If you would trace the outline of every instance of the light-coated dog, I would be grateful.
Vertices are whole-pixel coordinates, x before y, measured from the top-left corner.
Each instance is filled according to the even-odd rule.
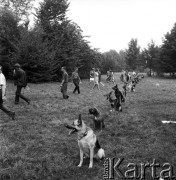
[[[69,131],[69,135],[74,133],[77,132],[78,138],[78,144],[80,151],[80,162],[78,166],[79,167],[81,167],[83,163],[84,155],[91,158],[90,159],[89,168],[92,168],[93,166],[93,158],[101,159],[105,157],[105,154],[104,149],[102,149],[96,136],[91,128],[87,126],[81,118],[81,114],[80,114],[78,119],[74,121],[72,125],[65,125],[66,128],[71,129],[70,133]]]

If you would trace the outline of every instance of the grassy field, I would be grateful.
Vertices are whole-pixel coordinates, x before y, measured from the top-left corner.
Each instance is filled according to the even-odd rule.
[[[124,162],[121,168],[124,169],[127,163],[152,163],[154,159],[161,164],[168,162],[176,169],[176,124],[163,124],[161,120],[175,120],[176,114],[176,80],[151,78],[145,77],[137,86],[135,92],[127,95],[126,101],[123,105],[123,112],[110,112],[110,106],[103,95],[111,90],[112,85],[105,83],[105,87],[100,87],[100,91],[89,87],[88,80],[83,80],[81,87],[81,95],[72,93],[74,85],[69,84],[68,91],[70,98],[67,100],[63,100],[60,91],[59,83],[29,84],[31,90],[25,90],[22,92],[31,99],[31,105],[27,105],[22,99],[19,105],[14,105],[14,96],[15,88],[12,83],[8,83],[7,92],[8,100],[6,104],[8,107],[16,112],[16,121],[13,121],[0,111],[0,179],[25,180],[67,180],[98,180],[103,179],[103,171],[104,173],[103,161],[94,161],[93,169],[88,169],[89,161],[87,158],[84,162],[83,167],[79,168],[77,166],[79,162],[79,149],[77,143],[77,135],[68,136],[68,130],[64,127],[64,123],[68,123],[77,118],[80,112],[83,119],[88,126],[93,127],[92,120],[92,116],[88,114],[88,109],[95,106],[103,113],[109,114],[105,121],[106,129],[101,132],[96,132],[102,146],[105,149],[106,157],[124,158]],[[117,73],[116,81],[121,90],[122,84],[119,80],[119,76]],[[149,171],[145,179],[152,179]],[[162,168],[157,171],[161,171]]]

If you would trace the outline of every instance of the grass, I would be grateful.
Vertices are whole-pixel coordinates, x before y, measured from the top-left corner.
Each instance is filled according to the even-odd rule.
[[[64,123],[68,123],[77,118],[80,112],[83,119],[88,126],[93,127],[92,118],[88,113],[88,109],[94,106],[98,107],[102,113],[108,114],[108,118],[105,121],[106,129],[102,132],[96,132],[102,146],[105,149],[106,157],[125,158],[122,169],[126,167],[126,163],[152,163],[155,158],[161,165],[168,162],[174,167],[176,167],[176,124],[162,124],[161,120],[175,120],[176,113],[175,109],[176,101],[176,89],[175,80],[165,79],[161,79],[145,77],[137,86],[135,92],[127,95],[126,101],[123,105],[123,113],[114,112],[110,113],[110,106],[103,95],[111,90],[112,85],[105,83],[105,87],[100,87],[101,91],[93,90],[89,87],[88,80],[83,80],[81,87],[81,94],[72,94],[73,87],[69,83],[68,92],[70,96],[69,100],[63,100],[60,91],[59,83],[29,84],[31,90],[25,90],[22,92],[32,100],[31,105],[27,105],[22,99],[19,105],[14,105],[14,98],[15,88],[12,83],[8,82],[7,93],[8,100],[6,104],[8,107],[16,112],[16,121],[11,121],[7,115],[1,112],[0,113],[0,179],[27,180],[31,180],[35,179],[40,180],[77,180],[96,180],[103,179],[103,161],[94,161],[93,169],[88,169],[89,159],[84,160],[83,167],[78,168],[79,160],[79,150],[76,139],[76,135],[68,136],[68,130],[64,127]],[[122,84],[119,80],[119,74],[116,74],[116,80],[121,90]],[[146,179],[151,179],[151,175],[148,171]]]

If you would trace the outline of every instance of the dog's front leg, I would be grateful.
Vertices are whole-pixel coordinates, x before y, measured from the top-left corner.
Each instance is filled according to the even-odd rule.
[[[90,159],[89,168],[92,168],[93,166],[93,160],[94,152],[94,148],[92,146],[90,149]]]
[[[80,162],[78,166],[79,167],[81,167],[83,163],[83,152],[81,148],[80,150]]]

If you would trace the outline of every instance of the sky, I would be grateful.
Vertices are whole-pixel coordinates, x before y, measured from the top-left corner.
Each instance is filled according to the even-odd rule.
[[[100,52],[105,52],[111,50],[116,50],[118,53],[120,50],[124,50],[128,48],[128,44],[132,38],[138,40],[138,44],[142,49],[147,47],[149,43],[153,40],[157,46],[162,44],[162,40],[167,32],[170,32],[176,22],[176,0],[69,0],[70,4],[67,14],[68,18],[79,25],[83,31],[83,35],[91,36],[87,39],[90,43],[91,47],[98,48]]]

